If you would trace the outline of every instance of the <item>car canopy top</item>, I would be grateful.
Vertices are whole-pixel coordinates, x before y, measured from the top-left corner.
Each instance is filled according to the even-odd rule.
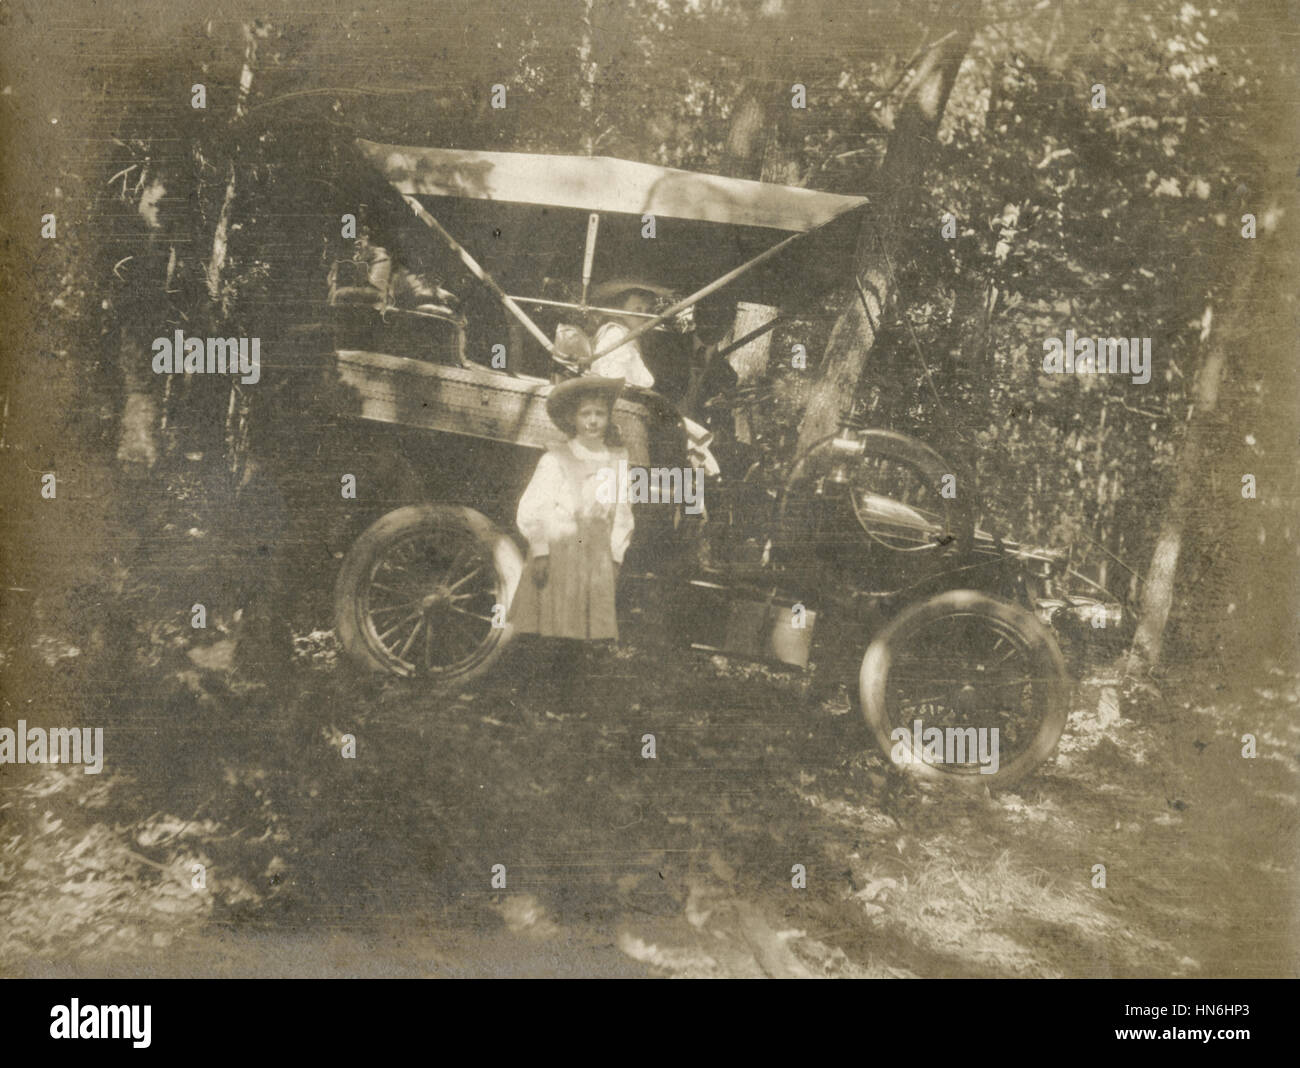
[[[610,158],[398,146],[357,139],[356,148],[417,215],[555,359],[564,362],[551,340],[520,305],[547,306],[587,312],[590,283],[632,273],[640,280],[691,293],[671,306],[651,314],[623,340],[628,342],[725,287],[729,299],[783,306],[836,283],[835,267],[851,247],[854,228],[848,221],[867,199],[760,182],[709,175]],[[581,278],[578,302],[523,295],[521,289],[553,277]],[[646,216],[655,218],[654,232],[643,231]]]
[[[394,146],[358,139],[357,148],[400,193],[413,196],[469,198],[621,214],[642,215],[797,232],[808,232],[867,202],[861,198],[755,181],[715,176],[606,157],[551,155]]]

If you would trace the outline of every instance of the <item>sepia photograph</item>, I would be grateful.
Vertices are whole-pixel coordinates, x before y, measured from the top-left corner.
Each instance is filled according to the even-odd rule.
[[[1300,6],[1280,0],[390,0],[368,3],[0,0],[0,977],[25,980],[450,978],[1283,979],[1300,975],[1300,81]],[[1103,1022],[1109,1039],[1249,1040],[1252,1020],[1226,997],[1180,993],[1196,1014],[1133,998]],[[53,996],[36,1034],[150,1044],[150,1014]]]

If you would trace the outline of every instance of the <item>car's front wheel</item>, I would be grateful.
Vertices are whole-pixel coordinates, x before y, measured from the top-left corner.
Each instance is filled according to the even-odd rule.
[[[903,611],[873,639],[861,663],[859,693],[866,722],[879,749],[900,768],[923,778],[968,788],[1005,787],[1024,778],[1052,754],[1067,720],[1070,688],[1062,655],[1051,633],[1025,608],[973,591],[959,590],[935,596]]]

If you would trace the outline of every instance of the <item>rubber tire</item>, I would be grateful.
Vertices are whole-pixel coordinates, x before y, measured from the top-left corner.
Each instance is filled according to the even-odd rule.
[[[362,590],[377,562],[392,543],[419,531],[435,532],[452,529],[470,533],[493,559],[500,603],[509,606],[523,571],[524,561],[517,545],[483,514],[467,507],[439,504],[425,504],[394,509],[376,521],[361,535],[347,553],[335,585],[334,616],[337,639],[346,655],[362,669],[402,677],[412,677],[415,673],[401,670],[382,650],[374,648],[362,612]],[[461,687],[484,675],[496,664],[514,634],[509,622],[503,628],[493,629],[491,638],[477,648],[489,647],[485,656],[476,651],[476,658],[466,669],[455,673],[421,677],[432,679],[435,688]]]
[[[906,645],[912,632],[949,614],[984,615],[1010,626],[1027,645],[1036,676],[1046,679],[1048,709],[1031,744],[1010,762],[1000,766],[996,773],[967,775],[948,773],[919,760],[896,766],[925,780],[944,783],[950,787],[978,792],[984,787],[1003,790],[1028,776],[1053,753],[1067,722],[1071,688],[1063,656],[1052,633],[1031,613],[1019,606],[969,589],[943,593],[905,609],[883,629],[871,643],[864,655],[859,676],[859,698],[868,729],[883,757],[892,763],[892,744],[886,700],[888,674],[893,657],[891,650]]]
[[[964,468],[944,459],[937,451],[920,440],[898,432],[880,429],[853,432],[852,436],[861,439],[865,444],[864,456],[896,461],[910,466],[921,473],[928,484],[940,487],[944,475],[952,474],[958,477],[958,496],[947,500],[952,521],[952,542],[942,549],[927,554],[899,553],[900,560],[925,560],[920,569],[894,588],[880,588],[879,592],[895,592],[899,589],[917,584],[927,574],[937,574],[960,566],[972,549],[979,505],[973,479]],[[813,445],[796,465],[793,473],[784,490],[779,522],[784,537],[786,531],[787,511],[792,495],[800,485],[816,476],[804,466],[836,435],[831,435]],[[845,518],[848,522],[857,523],[864,550],[870,552],[873,542],[850,505]],[[894,552],[887,547],[880,546],[884,561],[890,559]],[[878,575],[874,581],[878,584],[882,579]]]

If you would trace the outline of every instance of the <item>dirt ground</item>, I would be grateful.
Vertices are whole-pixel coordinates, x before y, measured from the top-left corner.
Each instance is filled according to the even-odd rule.
[[[9,561],[3,617],[3,723],[104,726],[104,773],[48,765],[0,767],[0,974],[11,976],[383,976],[1184,977],[1297,975],[1296,876],[1300,677],[1278,666],[1228,680],[1183,664],[1171,669],[1161,697],[1105,726],[1096,715],[1100,678],[1081,681],[1059,753],[1015,792],[967,798],[916,785],[876,758],[844,686],[699,654],[664,655],[635,640],[592,665],[573,693],[540,679],[522,642],[494,678],[461,695],[437,696],[412,683],[364,679],[339,658],[318,602],[307,597],[293,662],[266,676],[249,675],[230,654],[249,560],[222,558],[220,522],[181,492],[160,512],[123,526],[89,490],[8,535],[43,558]],[[208,628],[190,627],[191,603],[209,601]],[[1256,738],[1257,757],[1242,757],[1243,734]],[[656,758],[643,759],[644,734],[655,735]],[[494,865],[504,865],[505,888],[492,887]],[[355,759],[340,755],[347,734],[355,739]],[[85,554],[86,529],[105,532]]]

